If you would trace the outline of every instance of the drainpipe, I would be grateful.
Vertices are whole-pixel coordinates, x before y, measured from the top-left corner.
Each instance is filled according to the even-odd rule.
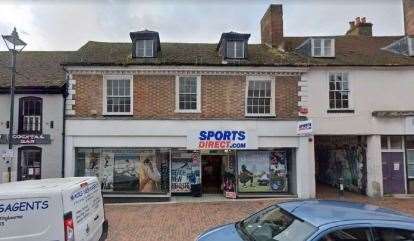
[[[66,101],[68,94],[68,90],[67,92],[69,79],[68,77],[69,75],[65,69],[64,68],[65,74],[65,82],[63,91],[62,96],[63,94],[63,107],[62,116],[63,120],[62,127],[62,164],[61,177],[64,178],[65,176],[65,138],[66,122],[65,113],[66,105]]]

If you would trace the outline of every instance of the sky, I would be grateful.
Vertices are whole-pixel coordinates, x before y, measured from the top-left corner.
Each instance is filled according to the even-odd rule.
[[[222,32],[234,31],[252,34],[249,43],[260,43],[260,20],[270,4],[283,4],[284,18],[284,36],[334,35],[343,35],[349,27],[349,22],[358,16],[367,16],[367,21],[373,23],[373,33],[378,36],[403,34],[403,17],[401,0],[191,0],[137,0],[133,1],[125,0],[121,1],[109,0],[68,0],[64,1],[52,0],[16,0],[12,1],[2,0],[0,4],[0,34],[10,34],[15,25],[22,39],[28,44],[25,50],[75,50],[79,48],[89,40],[116,42],[130,42],[129,32],[147,29],[159,31],[161,42],[202,42],[217,43]],[[0,50],[6,50],[5,44],[1,41]]]

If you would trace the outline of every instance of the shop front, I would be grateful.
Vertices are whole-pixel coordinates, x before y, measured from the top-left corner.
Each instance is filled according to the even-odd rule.
[[[224,195],[228,198],[260,196],[270,196],[313,197],[312,173],[304,173],[312,164],[312,137],[296,136],[296,122],[240,121],[238,126],[233,120],[223,124],[215,121],[189,121],[187,126],[171,120],[168,125],[153,125],[162,128],[149,135],[149,129],[142,127],[148,121],[129,121],[120,126],[136,126],[135,131],[129,131],[129,136],[122,133],[115,135],[103,134],[99,136],[93,131],[95,136],[88,136],[86,132],[68,131],[66,159],[74,162],[68,162],[66,172],[76,176],[99,176],[105,197],[157,197],[168,198],[174,195],[187,195],[197,197],[208,194]],[[70,129],[81,123],[97,121],[79,121],[71,120],[68,125]],[[108,121],[103,121],[100,125],[89,124],[103,128]],[[173,124],[176,128],[169,128]]]

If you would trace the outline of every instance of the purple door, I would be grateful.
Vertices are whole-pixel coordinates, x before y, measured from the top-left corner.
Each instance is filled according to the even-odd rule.
[[[403,152],[382,152],[382,160],[383,182],[384,194],[400,194],[405,193],[404,171],[403,160]]]

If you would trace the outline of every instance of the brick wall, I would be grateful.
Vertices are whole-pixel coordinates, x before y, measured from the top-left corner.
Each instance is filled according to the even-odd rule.
[[[175,76],[171,75],[135,75],[133,88],[134,98],[134,117],[141,119],[245,119],[245,110],[246,76],[215,76],[207,75],[201,77],[201,113],[175,113]],[[73,108],[75,111],[75,117],[102,117],[103,77],[100,75],[74,75],[73,78],[76,79],[76,103]],[[275,85],[276,89],[275,94],[275,107],[277,118],[296,118],[298,115],[298,83],[299,77],[291,76],[276,77]]]
[[[103,79],[102,75],[76,75],[72,78],[76,80],[75,93],[75,105],[76,106],[72,107],[75,111],[76,116],[81,117],[97,116],[102,115],[102,110],[103,88]]]
[[[403,0],[404,18],[405,30],[405,34],[407,35],[414,36],[414,0]]]
[[[282,5],[278,5],[272,4],[268,9],[262,18],[260,23],[261,27],[261,42],[268,45],[277,46],[281,44],[283,40],[283,10]]]

